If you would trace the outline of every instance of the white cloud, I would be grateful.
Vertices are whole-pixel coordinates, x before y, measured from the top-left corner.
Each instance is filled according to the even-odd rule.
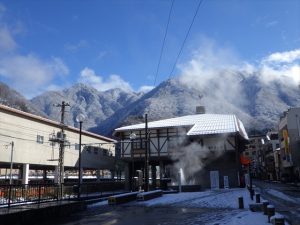
[[[12,83],[14,88],[21,92],[27,97],[32,97],[44,90],[55,78],[60,75],[64,75],[68,74],[68,69],[63,63],[61,59],[57,58],[47,61],[42,60],[36,56],[31,54],[27,55],[18,55],[16,54],[12,56],[0,58],[0,75],[8,79]]]
[[[1,18],[1,14],[5,14],[5,8],[0,2],[0,74],[0,78],[4,77],[8,85],[20,92],[26,97],[30,98],[46,90],[48,86],[61,79],[66,75],[69,74],[69,69],[59,57],[53,57],[49,59],[43,59],[33,53],[25,54],[18,52],[17,44],[14,38],[20,31],[24,29],[23,25],[19,22],[12,26],[7,26]]]
[[[271,82],[280,82],[293,87],[300,84],[300,50],[296,49],[292,51],[284,52],[278,52],[265,57],[256,65],[244,61],[239,58],[236,53],[229,48],[222,48],[212,41],[205,41],[201,43],[200,48],[194,52],[190,60],[186,63],[181,65],[180,68],[181,72],[178,78],[180,82],[191,88],[199,89],[213,97],[224,102],[234,103],[235,106],[242,107],[248,104],[248,100],[244,94],[242,83],[243,80],[248,77],[257,77],[259,81],[267,85]]]
[[[107,56],[108,53],[106,51],[102,51],[100,52],[99,52],[96,58],[96,60],[100,61],[106,56]]]
[[[155,88],[154,86],[150,86],[144,85],[146,86],[141,86],[138,91],[139,92],[147,93],[148,92]]]
[[[133,90],[130,84],[122,79],[120,76],[116,75],[110,75],[108,79],[104,80],[103,80],[102,76],[96,74],[95,71],[86,67],[80,72],[80,76],[79,81],[80,82],[90,85],[96,89],[100,91],[104,91],[115,88],[119,88],[126,91],[131,91]]]
[[[260,75],[261,73],[260,80],[265,83],[266,83],[274,81],[283,82],[292,85],[299,85],[300,83],[300,64],[287,65],[283,65],[279,67],[277,66],[272,66],[264,64],[263,63],[260,69]]]
[[[6,8],[0,1],[0,19],[1,17],[5,12],[6,10]]]
[[[83,48],[89,47],[88,46],[88,42],[85,40],[81,40],[77,43],[73,44],[66,44],[65,47],[66,50],[71,52],[73,53]]]
[[[296,60],[299,60],[300,58],[300,49],[297,49],[295,50],[283,52],[277,52],[270,55],[263,59],[263,63],[290,63]]]
[[[1,54],[9,52],[14,51],[17,45],[12,36],[10,31],[5,27],[1,27],[0,25],[0,55],[3,55]]]
[[[299,85],[300,81],[300,49],[295,49],[295,50],[283,52],[277,52],[269,55],[262,60],[259,68],[261,76],[260,75],[260,80],[265,83],[276,81],[288,83],[292,85]]]
[[[279,22],[275,20],[273,21],[267,22],[266,25],[267,28],[276,26],[278,23]]]
[[[53,57],[50,63],[49,64],[50,67],[52,71],[56,73],[56,74],[63,75],[68,75],[69,73],[69,69],[64,63],[62,59],[57,57]]]

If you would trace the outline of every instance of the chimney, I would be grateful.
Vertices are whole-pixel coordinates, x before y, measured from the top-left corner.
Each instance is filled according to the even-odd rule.
[[[203,106],[196,106],[196,114],[205,114],[205,107]]]

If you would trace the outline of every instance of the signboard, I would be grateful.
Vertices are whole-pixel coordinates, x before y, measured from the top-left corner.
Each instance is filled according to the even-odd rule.
[[[229,177],[228,176],[224,176],[224,189],[229,189]]]
[[[283,131],[284,144],[285,148],[285,153],[288,154],[289,154],[289,141],[288,132],[285,128]]]
[[[250,186],[250,177],[248,173],[246,174],[245,175],[245,182],[246,186]]]
[[[211,189],[219,189],[219,172],[217,171],[210,171],[210,177]]]

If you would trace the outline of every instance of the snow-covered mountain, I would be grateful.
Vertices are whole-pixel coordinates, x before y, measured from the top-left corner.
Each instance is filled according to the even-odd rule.
[[[261,130],[276,127],[279,121],[279,116],[290,107],[295,107],[300,106],[300,90],[298,86],[294,86],[287,83],[283,83],[276,81],[265,83],[259,80],[258,74],[246,75],[239,73],[234,73],[230,72],[230,82],[215,79],[210,81],[205,86],[191,85],[179,78],[168,80],[162,83],[150,92],[144,95],[136,101],[125,107],[120,109],[96,127],[92,131],[108,134],[116,127],[133,123],[144,122],[141,116],[147,113],[149,120],[154,120],[186,115],[195,113],[196,106],[200,105],[205,106],[207,113],[231,114],[235,114],[241,119],[248,130]],[[223,77],[229,75],[222,74]]]
[[[88,129],[99,125],[106,119],[112,116],[115,112],[129,104],[137,100],[142,95],[132,92],[126,92],[120,89],[114,89],[102,92],[100,92],[93,88],[89,86],[80,83],[76,84],[70,88],[65,89],[61,91],[52,91],[46,92],[32,99],[31,101],[37,108],[41,110],[47,114],[49,118],[59,121],[60,119],[60,108],[53,105],[63,102],[62,101],[69,103],[70,107],[66,108],[67,112],[65,118],[65,123],[72,126],[76,125],[76,116],[80,113],[86,114],[86,118],[83,124],[83,129]]]
[[[47,115],[42,111],[38,109],[38,108],[19,93],[11,88],[5,84],[1,82],[0,83],[0,104],[2,104],[16,109],[23,110],[21,111],[32,113],[40,116],[47,117]]]
[[[61,91],[54,91],[46,92],[41,95],[34,98],[29,102],[23,97],[15,91],[3,91],[11,89],[4,85],[0,86],[0,97],[2,102],[6,99],[16,99],[14,101],[22,100],[20,106],[16,107],[22,110],[49,117],[51,119],[58,121],[60,120],[60,108],[52,105],[65,101],[71,105],[67,109],[65,122],[69,125],[76,126],[76,116],[80,113],[84,113],[87,117],[83,124],[83,128],[102,134],[110,135],[114,129],[120,126],[134,123],[143,122],[143,115],[147,112],[149,121],[154,120],[186,115],[195,113],[195,107],[201,105],[205,107],[207,113],[232,114],[236,114],[243,122],[248,130],[254,129],[259,130],[275,127],[279,120],[279,116],[290,107],[295,107],[300,106],[300,91],[299,86],[293,85],[287,80],[285,82],[273,80],[268,82],[263,82],[260,78],[259,74],[250,74],[228,70],[204,81],[200,79],[193,79],[190,81],[187,77],[183,76],[165,81],[148,93],[137,93],[130,91],[126,91],[119,89],[113,89],[102,92],[84,84],[77,84],[71,87]],[[15,102],[9,105],[15,107]]]

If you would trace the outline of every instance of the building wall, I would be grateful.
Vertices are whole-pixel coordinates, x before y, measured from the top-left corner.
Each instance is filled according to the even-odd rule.
[[[54,123],[56,122],[51,123],[40,121],[36,119],[14,113],[11,113],[0,109],[0,162],[5,163],[10,163],[11,151],[11,147],[10,143],[14,141],[13,156],[13,163],[54,166],[57,166],[58,161],[50,161],[48,160],[58,159],[59,149],[59,145],[57,142],[54,146],[49,140],[50,135],[54,133],[55,134],[60,131],[60,127]],[[68,167],[76,167],[78,162],[78,157],[79,151],[74,146],[78,147],[79,139],[79,131],[75,129],[66,128],[65,132],[66,137],[69,142],[65,148],[64,165]],[[103,150],[93,152],[89,152],[82,146],[82,166],[92,168],[103,168],[112,167],[113,163],[112,157],[103,154]],[[82,137],[82,144],[99,143],[107,143],[108,141],[95,136],[83,134]],[[101,148],[108,150],[114,155],[114,144],[112,143],[101,145]]]
[[[172,153],[176,152],[176,147],[191,144],[191,141],[193,138],[186,136],[186,130],[181,128],[178,132],[176,128],[169,128],[171,129],[150,130],[150,142],[149,147],[150,151],[150,155],[154,157],[159,156],[164,157],[169,157]],[[121,150],[121,154],[123,158],[131,158],[133,151],[135,157],[144,157],[144,151],[132,150],[133,146],[131,142],[140,142],[140,140],[145,138],[144,131],[128,131],[123,133],[123,140],[121,140]],[[236,143],[233,136],[221,136],[206,136],[197,144],[208,147],[208,149],[217,151],[222,150],[235,150],[233,146],[229,143]],[[137,134],[136,139],[132,140],[131,141],[129,137],[131,133]],[[195,141],[199,141],[199,137],[197,137]]]
[[[182,164],[186,178],[187,176],[187,171],[189,166],[194,168],[193,175],[195,177],[189,177],[193,184],[199,184],[205,188],[210,188],[209,170],[218,170],[220,174],[220,184],[223,184],[223,176],[228,176],[232,188],[238,186],[238,166],[235,145],[235,138],[234,134],[195,136],[187,136],[186,133],[191,128],[163,128],[158,130],[154,129],[150,129],[150,148],[151,152],[149,161],[159,166],[159,161],[164,160],[173,161],[173,164],[168,166],[172,180],[172,182],[177,182],[179,168],[181,160],[191,160],[194,164],[187,166],[183,161]],[[132,163],[132,148],[134,145],[130,142],[138,142],[145,137],[144,129],[141,131],[137,130],[135,131],[124,131],[120,136],[122,137],[121,146],[121,157],[131,163]],[[143,161],[145,156],[143,151],[137,151],[133,149],[136,167],[138,164],[138,160]],[[129,139],[131,133],[136,133],[136,139],[132,140]],[[190,152],[190,147],[195,148]],[[188,155],[190,156],[184,155],[186,151]],[[215,157],[212,159],[208,158],[210,157]],[[213,152],[217,154],[210,154]],[[202,160],[206,158],[209,160]]]
[[[299,180],[300,157],[300,108],[291,108],[282,115],[284,116],[280,119],[279,128],[279,137],[281,150],[280,151],[281,158],[282,172],[285,173],[290,174],[290,178],[292,178],[296,175]],[[288,135],[288,150],[286,147],[284,137],[284,130],[286,130]]]

